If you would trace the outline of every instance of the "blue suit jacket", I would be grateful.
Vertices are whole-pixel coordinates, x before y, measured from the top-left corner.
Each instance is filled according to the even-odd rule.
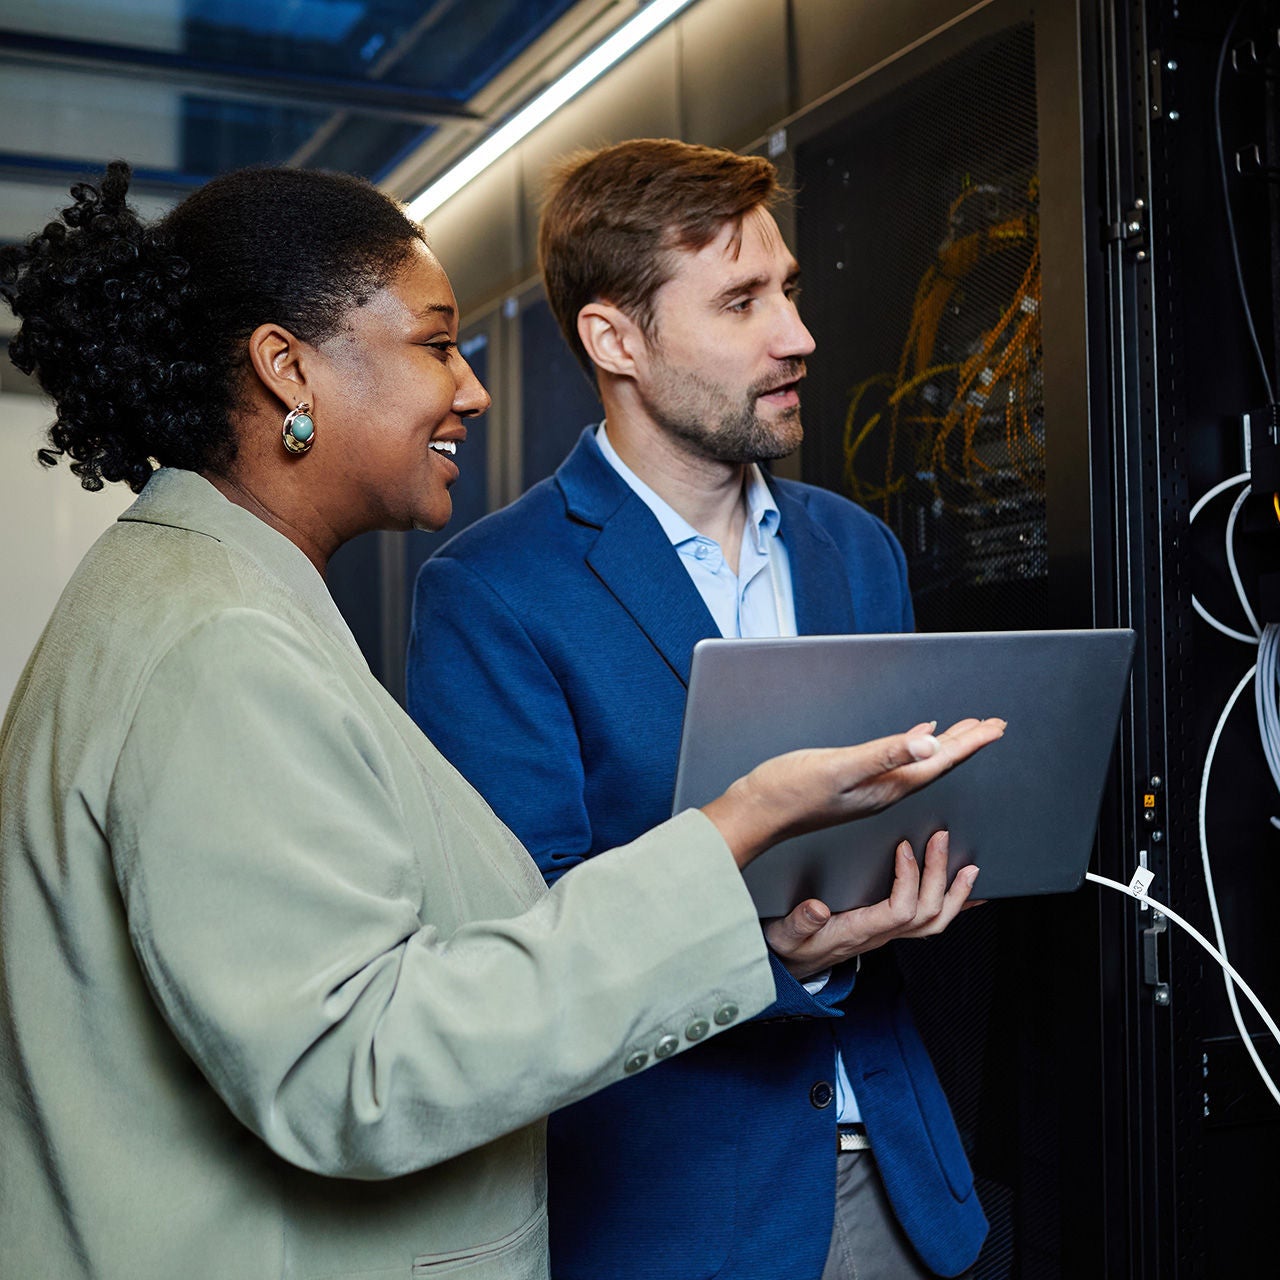
[[[890,1200],[922,1259],[940,1275],[956,1275],[975,1260],[988,1228],[950,1110],[907,1010],[892,959],[884,951],[865,958],[852,995],[852,965],[840,967],[819,997],[812,997],[775,962],[778,1001],[760,1019],[551,1117],[549,1148],[552,1271],[558,1280],[667,1276],[812,1280],[820,1275],[829,1244],[834,1201],[836,1108],[815,1085],[832,1082],[835,1042],[842,1052]],[[410,713],[530,850],[549,880],[668,818],[692,647],[717,628],[655,517],[603,459],[589,428],[555,476],[453,538],[422,567],[416,586],[407,686]],[[812,634],[911,629],[903,552],[886,527],[864,510],[823,489],[771,478],[791,563],[798,630]]]

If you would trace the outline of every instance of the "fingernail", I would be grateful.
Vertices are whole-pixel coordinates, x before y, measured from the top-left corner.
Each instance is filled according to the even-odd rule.
[[[919,735],[908,740],[907,749],[915,760],[922,760],[930,758],[938,749],[938,742],[936,738],[931,735]]]
[[[821,925],[825,923],[824,918],[810,907],[805,906],[805,914],[808,920],[814,924]]]

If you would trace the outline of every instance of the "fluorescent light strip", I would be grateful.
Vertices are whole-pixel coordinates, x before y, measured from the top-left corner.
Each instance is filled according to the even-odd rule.
[[[407,209],[410,216],[420,221],[446,201],[560,108],[652,34],[674,15],[691,4],[694,0],[653,0],[620,27],[600,45],[524,107],[408,204]]]

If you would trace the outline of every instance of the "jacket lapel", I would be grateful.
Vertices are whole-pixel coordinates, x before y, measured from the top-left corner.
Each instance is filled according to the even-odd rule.
[[[654,515],[607,463],[595,442],[593,427],[586,429],[572,453],[555,474],[571,518],[600,530],[584,555],[588,566],[624,608],[679,679],[687,686],[693,646],[701,639],[720,634],[710,614]]]
[[[857,625],[849,579],[850,570],[830,536],[810,517],[803,497],[780,485],[771,484],[780,515],[780,532],[787,548],[792,580],[798,633],[814,635],[848,634],[856,631]]]

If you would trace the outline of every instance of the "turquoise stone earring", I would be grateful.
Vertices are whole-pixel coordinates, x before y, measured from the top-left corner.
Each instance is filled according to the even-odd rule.
[[[284,417],[282,437],[285,448],[292,454],[299,455],[307,452],[314,442],[315,425],[310,413],[311,405],[307,402],[301,402]]]

